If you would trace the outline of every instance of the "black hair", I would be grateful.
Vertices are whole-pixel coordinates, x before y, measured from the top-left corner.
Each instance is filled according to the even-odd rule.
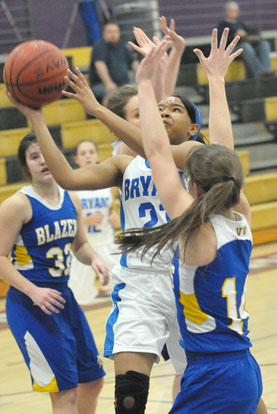
[[[175,97],[180,99],[186,109],[190,119],[193,124],[197,123],[196,122],[196,114],[194,104],[187,98],[183,96],[177,95],[172,95]],[[199,133],[196,140],[197,141],[203,144],[206,144],[207,142],[207,141],[204,136],[200,131]]]

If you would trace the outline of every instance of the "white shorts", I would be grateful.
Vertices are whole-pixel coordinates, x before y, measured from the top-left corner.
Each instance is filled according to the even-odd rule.
[[[70,278],[68,284],[72,291],[77,301],[80,305],[89,305],[94,302],[94,300],[98,293],[98,291],[94,283],[95,281],[95,273],[91,266],[85,265],[80,262],[73,255],[72,259],[70,271]]]
[[[169,273],[144,272],[132,269],[132,270],[119,266],[114,266],[112,273],[112,280],[114,284],[114,289],[112,294],[113,308],[108,318],[106,326],[106,337],[104,351],[104,356],[111,357],[116,353],[124,352],[152,353],[157,355],[156,362],[159,362],[159,357],[166,342],[168,352],[177,375],[183,373],[186,365],[186,358],[184,350],[179,344],[181,336],[177,320],[175,299],[172,287],[171,277]]]
[[[72,260],[70,270],[70,277],[68,285],[72,290],[77,301],[81,305],[89,305],[93,303],[98,293],[98,291],[95,285],[95,273],[91,266],[85,265],[81,263],[72,255]],[[119,263],[120,255],[112,255],[111,252],[115,251],[114,244],[110,243],[109,245],[103,244],[98,246],[91,243],[93,248],[103,261],[107,265],[111,271],[114,265]]]

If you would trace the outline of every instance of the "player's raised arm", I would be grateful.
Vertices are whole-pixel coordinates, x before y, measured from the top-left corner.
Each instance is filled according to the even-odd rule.
[[[150,51],[152,47],[160,43],[160,39],[153,35],[153,42],[141,28],[135,27],[133,29],[133,33],[136,40],[136,44],[130,41],[128,42],[131,47],[137,52],[141,54],[142,56],[146,56]],[[166,63],[168,58],[166,52],[161,59],[158,66],[155,71],[152,78],[152,82],[153,88],[157,102],[158,102],[165,96],[164,89],[164,82]]]
[[[233,53],[232,52],[239,40],[239,36],[236,36],[226,49],[226,45],[229,29],[225,28],[218,47],[217,29],[214,29],[212,33],[211,44],[211,51],[209,57],[205,58],[202,51],[196,48],[194,52],[197,56],[208,78],[209,84],[210,107],[209,110],[209,131],[210,143],[220,144],[232,149],[234,148],[233,134],[229,108],[226,96],[225,86],[225,82],[224,78],[229,66],[234,59],[242,53],[242,48]]]
[[[109,129],[113,131],[117,138],[121,139],[133,150],[138,154],[145,157],[141,140],[140,129],[134,125],[131,124],[115,114],[98,102],[84,77],[77,66],[74,73],[68,69],[65,79],[75,93],[72,93],[64,90],[62,94],[69,98],[77,100],[84,108],[87,113],[94,116],[105,124]]]
[[[9,98],[14,104],[30,121],[34,132],[39,143],[47,165],[58,184],[62,187],[68,190],[89,189],[95,189],[104,188],[121,185],[122,175],[126,167],[132,158],[127,156],[116,157],[110,158],[99,164],[82,169],[73,169],[68,162],[54,141],[46,124],[41,110],[35,110],[19,103],[13,99],[8,92]]]
[[[175,28],[175,20],[171,19],[168,27],[166,17],[161,16],[159,20],[161,29],[165,36],[169,36],[172,42],[172,46],[169,57],[166,52],[162,57],[152,77],[152,82],[155,95],[158,102],[165,97],[171,96],[174,92],[180,67],[181,60],[185,47],[185,42],[184,38],[176,33]],[[133,31],[137,44],[132,42],[128,42],[137,52],[145,56],[149,53],[152,47],[159,44],[160,40],[155,36],[153,37],[153,41],[147,36],[141,28],[134,27]]]
[[[151,79],[156,66],[165,51],[171,44],[166,38],[157,47],[153,47],[151,51],[141,62],[136,76],[136,80],[138,85],[142,138],[146,155],[151,167],[154,180],[162,203],[171,218],[179,216],[192,201],[192,197],[184,190],[172,155],[168,136],[157,107],[153,90]]]
[[[170,52],[165,66],[164,81],[164,96],[171,96],[175,89],[179,72],[181,61],[182,56],[185,48],[185,42],[184,38],[176,33],[175,28],[175,19],[171,19],[168,27],[166,17],[162,16],[160,19],[160,25],[162,30],[165,35],[169,36],[172,43],[172,48]]]

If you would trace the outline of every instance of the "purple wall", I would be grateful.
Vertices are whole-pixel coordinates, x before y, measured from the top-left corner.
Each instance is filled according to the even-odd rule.
[[[66,32],[74,6],[77,2],[74,0],[31,0],[31,13],[30,17],[33,39],[40,39],[52,42],[58,47],[62,47]],[[72,29],[68,47],[82,46],[86,44],[86,34],[79,13],[77,12]],[[10,8],[10,12],[14,18],[24,16],[24,12],[14,8],[16,7],[24,5],[24,0],[8,0],[7,4]],[[9,45],[0,45],[0,54],[9,52],[12,49],[20,42],[16,40],[15,35],[9,35],[10,38],[14,38],[14,43]],[[0,6],[0,18],[4,20],[5,16]],[[1,26],[5,30],[10,28],[10,24],[6,22],[5,27]],[[19,23],[19,28],[25,27],[27,23]],[[25,36],[30,40],[30,36]],[[1,35],[1,27],[0,29],[0,37]]]
[[[186,38],[197,36],[202,36],[209,35],[213,27],[223,18],[224,12],[224,5],[228,0],[197,0],[193,1],[189,0],[159,0],[159,14],[176,20],[176,26],[178,31]],[[250,26],[256,26],[261,30],[277,30],[277,7],[276,0],[237,0],[241,10],[241,18]],[[107,2],[114,10],[118,4],[128,3],[143,3],[147,5],[147,1],[108,0]]]
[[[73,0],[51,0],[43,1],[32,1],[33,27],[35,37],[52,42],[58,47],[62,46],[65,35],[74,5],[76,2]],[[85,30],[78,12],[72,28],[72,33],[69,42],[69,47],[86,45],[86,39]]]
[[[176,19],[176,26],[178,32],[187,38],[197,36],[209,35],[212,29],[223,16],[223,6],[226,1],[210,0],[197,0],[193,2],[190,0],[159,0],[160,14],[168,17],[172,17]],[[55,44],[59,47],[62,47],[65,35],[74,5],[78,2],[74,0],[31,0],[31,6],[32,12],[31,17],[33,32],[33,38],[41,39],[49,41]],[[252,26],[256,26],[262,30],[277,30],[277,13],[276,0],[240,0],[241,16],[246,23]],[[86,45],[86,34],[79,13],[77,12],[69,42],[68,47],[82,46]],[[115,10],[116,6],[125,3],[140,4],[140,1],[114,0],[105,0],[111,10]],[[0,54],[8,52],[15,46],[16,40],[14,46],[0,46]],[[11,6],[15,5],[22,4],[24,0],[9,0],[7,3]],[[138,26],[140,23],[134,15],[135,23]],[[0,18],[4,16],[0,9]],[[144,4],[150,4],[145,0]]]

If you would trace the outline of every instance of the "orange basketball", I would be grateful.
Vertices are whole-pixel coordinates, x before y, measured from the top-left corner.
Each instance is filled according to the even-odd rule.
[[[41,40],[31,40],[20,44],[12,50],[8,57],[3,70],[4,83],[14,99],[21,103],[34,108],[39,108],[58,99],[61,95],[61,91],[66,88],[64,77],[68,68],[68,61],[59,48],[49,42]]]

